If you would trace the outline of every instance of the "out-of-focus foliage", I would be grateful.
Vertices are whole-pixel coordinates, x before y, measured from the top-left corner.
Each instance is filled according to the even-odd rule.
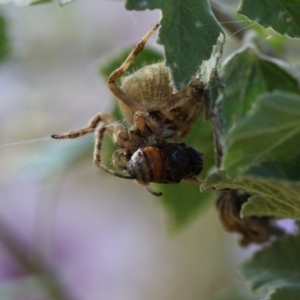
[[[0,14],[0,62],[6,58],[7,58],[8,55],[10,51],[9,41],[7,33],[7,26],[5,18]]]
[[[266,294],[266,295],[263,299],[269,300],[296,299],[300,299],[300,290],[299,286],[300,274],[300,262],[299,258],[300,244],[300,235],[295,236],[290,236],[274,242],[271,247],[263,249],[256,253],[246,262],[242,265],[240,270],[241,274],[247,282],[251,282],[251,290],[259,295]]]
[[[272,27],[273,29],[281,34],[286,34],[293,38],[300,37],[300,0],[275,0],[271,1],[267,0],[242,0],[239,8],[238,12],[248,17],[249,19],[258,23],[265,27]]]

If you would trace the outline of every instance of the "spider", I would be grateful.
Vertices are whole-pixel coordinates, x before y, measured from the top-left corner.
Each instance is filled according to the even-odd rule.
[[[183,180],[192,181],[200,185],[201,181],[196,177],[201,173],[203,162],[203,156],[200,151],[183,143],[178,143],[190,130],[192,125],[202,112],[204,106],[206,93],[202,82],[198,79],[194,79],[182,90],[178,92],[173,92],[168,68],[162,63],[158,63],[144,67],[124,79],[121,87],[114,82],[123,75],[135,58],[143,49],[147,41],[160,25],[156,23],[131,52],[123,64],[110,75],[107,84],[111,92],[118,98],[121,111],[130,128],[128,129],[109,115],[101,112],[93,117],[86,127],[69,133],[51,135],[55,139],[74,139],[95,131],[94,163],[98,167],[115,176],[127,179],[134,179],[147,188],[149,192],[156,196],[162,195],[151,188],[149,182],[176,184]],[[106,167],[101,160],[101,149],[103,136],[106,130],[118,149],[112,155],[112,163],[114,167],[128,173],[120,173]],[[166,142],[169,137],[174,143]],[[101,126],[97,129],[100,122]]]

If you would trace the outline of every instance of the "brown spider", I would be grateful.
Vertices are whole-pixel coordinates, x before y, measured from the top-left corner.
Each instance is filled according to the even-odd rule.
[[[115,81],[123,75],[135,58],[143,49],[147,41],[159,26],[156,23],[131,52],[123,64],[110,75],[107,85],[110,90],[119,100],[120,108],[126,120],[130,126],[129,130],[106,113],[100,113],[93,117],[85,128],[60,135],[54,134],[51,138],[58,139],[73,139],[94,132],[101,121],[102,125],[96,130],[94,154],[94,162],[96,166],[117,177],[132,179],[145,186],[152,194],[158,196],[162,194],[156,192],[149,186],[150,182],[175,184],[185,180],[201,183],[196,177],[202,171],[203,157],[201,152],[183,143],[167,143],[165,139],[170,138],[177,142],[189,132],[192,125],[201,113],[204,107],[206,94],[202,82],[198,79],[192,80],[183,90],[173,93],[169,71],[163,62],[147,66],[137,71],[123,80],[122,87],[118,86]],[[118,148],[112,155],[112,163],[118,169],[127,171],[128,174],[119,173],[106,167],[101,160],[101,146],[105,130],[107,131]]]

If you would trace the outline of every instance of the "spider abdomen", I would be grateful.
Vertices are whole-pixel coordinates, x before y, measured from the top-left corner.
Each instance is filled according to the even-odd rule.
[[[133,154],[127,165],[127,172],[131,175],[139,182],[143,184],[146,184],[151,182],[162,183],[176,184],[183,180],[194,178],[201,173],[203,166],[203,156],[201,152],[194,148],[186,145],[185,143],[165,143],[167,144],[151,146],[140,148]]]
[[[180,91],[174,92],[173,90],[171,76],[168,67],[165,66],[164,62],[145,66],[132,74],[123,78],[121,87],[124,93],[141,106],[152,117],[157,120],[163,137],[170,137],[169,131],[172,130],[172,138],[177,141],[187,134],[190,130],[192,125],[203,111],[207,96],[204,85],[199,79],[194,79]],[[129,125],[133,125],[135,110],[123,101],[119,101],[119,107],[124,117]]]
[[[135,101],[142,105],[146,111],[155,111],[159,109],[166,104],[166,100],[169,95],[173,92],[169,71],[163,62],[154,64],[148,65],[138,70],[132,74],[122,79],[122,88],[124,92],[128,95]],[[121,101],[119,101],[120,110],[128,123],[133,125],[133,116],[135,112]]]

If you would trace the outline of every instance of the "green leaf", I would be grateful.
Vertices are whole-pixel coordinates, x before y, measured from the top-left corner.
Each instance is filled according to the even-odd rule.
[[[295,219],[299,218],[299,212],[295,212],[294,208],[284,203],[280,202],[273,198],[264,197],[257,195],[249,198],[247,202],[243,206],[241,212],[241,217],[254,216],[275,216],[278,218],[290,218]]]
[[[245,116],[244,120],[231,130],[227,136],[226,142],[227,146],[223,162],[223,166],[229,177],[234,177],[245,172],[251,167],[257,166],[264,161],[270,161],[277,162],[281,165],[286,178],[293,180],[300,179],[299,165],[300,159],[300,96],[293,94],[280,91],[275,91],[271,93],[262,95],[258,100],[256,106],[250,113]]]
[[[291,37],[300,37],[300,1],[298,0],[242,0],[238,12],[248,17],[249,19],[258,23],[264,27],[272,27],[273,29],[281,34],[286,34]]]
[[[28,3],[27,5],[21,4],[17,4],[21,6],[37,5],[42,4],[46,4],[54,1],[52,0],[30,0],[32,1],[27,1]],[[18,2],[20,2],[19,0]]]
[[[159,42],[164,46],[165,50],[166,64],[171,70],[172,75],[175,87],[179,90],[189,83],[191,79],[197,72],[203,60],[208,60],[213,50],[213,46],[217,44],[217,40],[221,34],[224,35],[222,28],[213,15],[211,9],[207,0],[202,1],[196,0],[179,0],[175,1],[157,0],[127,0],[126,7],[129,10],[161,9],[162,13],[161,26],[159,36]]]
[[[242,119],[255,104],[258,95],[278,89],[289,92],[300,93],[299,80],[299,70],[292,65],[281,60],[268,57],[262,55],[252,46],[249,45],[233,53],[223,66],[223,77],[226,84],[224,109],[223,116],[223,129],[225,133],[233,126]]]
[[[8,55],[10,51],[9,38],[8,40],[7,29],[6,21],[2,15],[0,15],[0,62],[5,59]]]
[[[276,172],[280,172],[277,165],[267,164],[263,164],[250,174],[240,176],[238,179],[232,180],[227,177],[224,171],[218,171],[208,176],[201,185],[201,190],[204,191],[208,189],[216,189],[218,190],[227,188],[234,189],[244,189],[255,195],[243,209],[242,216],[272,216],[280,218],[290,218],[300,220],[300,181],[290,181],[278,178],[275,178]],[[273,178],[267,177],[268,172],[275,174]]]
[[[243,278],[249,283],[253,292],[260,295],[266,295],[264,299],[275,300],[281,300],[285,299],[292,300],[296,300],[300,299],[300,261],[299,257],[300,247],[300,235],[295,236],[288,236],[277,240],[270,246],[259,251],[251,258],[240,267],[240,272]]]

